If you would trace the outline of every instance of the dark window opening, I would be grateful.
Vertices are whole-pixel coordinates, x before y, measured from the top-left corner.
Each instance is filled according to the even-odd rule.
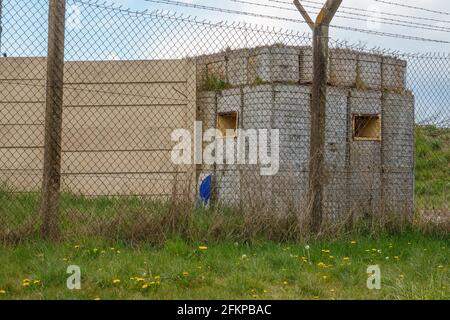
[[[353,139],[363,141],[381,141],[381,118],[379,114],[371,115],[361,115],[353,115]]]

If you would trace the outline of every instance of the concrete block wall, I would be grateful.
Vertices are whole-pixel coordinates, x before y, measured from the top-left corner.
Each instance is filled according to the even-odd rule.
[[[361,89],[375,89],[380,90],[382,87],[382,57],[377,55],[370,54],[364,53],[358,53],[356,81],[356,85],[361,87]]]
[[[381,145],[380,141],[355,141],[352,136],[352,130],[349,130],[350,152],[350,156],[349,163],[351,175],[350,186],[350,210],[368,215],[372,215],[380,211],[381,187],[381,166],[382,162],[381,153]],[[381,92],[377,91],[365,91],[351,90],[349,98],[349,115],[352,116],[356,114],[381,114],[382,110],[382,105]]]
[[[348,90],[341,88],[333,88],[329,87],[328,91],[325,122],[326,126],[325,139],[325,175],[324,179],[325,183],[324,192],[324,213],[327,219],[332,219],[346,214],[348,204],[346,200],[348,196],[348,148],[347,137],[349,125],[348,124]],[[310,154],[306,152],[307,157]]]
[[[347,49],[335,49],[330,51],[330,70],[329,83],[334,86],[353,87],[356,85],[356,80],[358,65],[358,53],[355,51]]]
[[[383,211],[400,214],[404,212],[411,212],[413,209],[412,205],[414,202],[414,98],[412,94],[401,94],[389,92],[385,92],[383,96],[383,139],[382,146],[383,168],[382,179],[383,177]]]
[[[294,204],[298,207],[305,204],[307,193],[309,162],[310,104],[310,86],[303,86],[288,84],[276,84],[247,87],[243,89],[230,89],[217,93],[208,92],[200,95],[201,99],[201,107],[209,111],[199,111],[198,115],[207,114],[204,118],[199,119],[204,121],[204,129],[213,122],[209,120],[213,111],[222,112],[239,111],[241,129],[278,129],[280,134],[280,170],[278,174],[272,177],[260,177],[259,166],[243,165],[217,165],[214,171],[217,178],[216,190],[220,201],[229,205],[238,205],[242,197],[247,197],[244,186],[252,182],[258,190],[252,196],[259,197],[263,188],[265,197],[259,200],[267,201],[268,196],[280,208]],[[345,195],[346,189],[346,141],[347,113],[347,91],[336,88],[330,88],[327,109],[327,173],[330,184],[326,189],[327,215],[336,216],[345,209],[345,205],[339,205]],[[205,167],[205,171],[211,173],[211,168]],[[212,95],[216,95],[217,99],[211,99]],[[204,101],[210,102],[206,107]],[[214,100],[218,102],[214,107]]]
[[[274,121],[273,128],[280,130],[280,155],[281,167],[286,171],[303,172],[308,170],[309,160],[305,150],[309,150],[310,116],[310,86],[286,85],[280,84],[274,86],[274,104],[272,110]]]
[[[213,77],[219,79],[227,80],[227,68],[226,53],[215,53],[217,54],[207,55],[201,56],[197,58],[197,72],[197,87],[199,91],[206,91],[209,89],[207,87],[209,79]]]
[[[313,82],[313,57],[312,48],[307,46],[300,47],[275,45],[248,49],[230,50],[220,53],[197,58],[198,68],[198,87],[207,90],[208,79],[215,79],[220,80],[230,86],[260,85],[266,83],[293,83],[308,84]],[[405,90],[406,62],[395,58],[347,49],[336,48],[330,50],[328,80],[331,86],[379,90],[383,89],[394,90]]]
[[[382,88],[390,90],[403,91],[406,87],[406,79],[407,65],[406,61],[391,57],[382,57]]]
[[[263,47],[254,49],[251,53],[248,62],[248,68],[249,74],[248,83],[256,83],[260,82],[264,83],[271,82],[299,82],[299,48],[291,47],[275,47]],[[232,85],[234,83],[230,81]]]
[[[325,142],[324,208],[326,217],[331,219],[348,214],[373,215],[386,210],[411,213],[413,206],[413,188],[414,98],[405,88],[406,62],[394,58],[346,49],[332,49],[330,55],[328,78],[329,85],[327,103]],[[224,166],[217,175],[236,185],[228,193],[233,195],[234,204],[243,203],[235,191],[239,189],[242,196],[247,190],[249,181],[264,187],[259,199],[263,202],[268,200],[276,207],[288,210],[289,204],[294,204],[298,207],[305,206],[308,191],[311,83],[313,76],[312,47],[294,47],[272,46],[226,52],[215,57],[222,59],[213,63],[226,70],[223,80],[231,89],[224,88],[217,93],[217,112],[239,111],[241,129],[280,129],[280,172],[272,177],[260,177],[257,166]],[[353,115],[380,115],[382,124],[381,140],[355,140],[353,136]],[[219,198],[229,205],[231,199],[225,195],[230,184],[219,184]],[[202,78],[224,76],[211,73]]]

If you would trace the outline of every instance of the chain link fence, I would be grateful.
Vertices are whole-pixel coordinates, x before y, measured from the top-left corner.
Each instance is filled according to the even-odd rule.
[[[311,87],[314,71],[310,36],[299,33],[233,23],[215,23],[160,11],[139,12],[87,0],[67,0],[66,6],[65,52],[61,144],[61,180],[59,216],[54,221],[63,236],[104,235],[146,240],[167,227],[187,231],[195,219],[212,220],[211,233],[230,209],[243,215],[249,229],[256,224],[266,233],[300,232],[308,211],[311,115]],[[416,212],[434,219],[445,219],[450,211],[450,93],[450,56],[400,54],[353,46],[331,39],[325,130],[323,189],[324,222],[349,221],[356,217],[409,216]],[[15,241],[36,233],[42,223],[40,208],[44,168],[48,14],[48,1],[7,1],[3,2],[0,73],[0,238]],[[215,213],[200,213],[205,202]]]

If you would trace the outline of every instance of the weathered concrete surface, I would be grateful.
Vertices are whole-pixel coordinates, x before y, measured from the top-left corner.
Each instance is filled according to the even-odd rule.
[[[357,76],[356,85],[362,86],[362,89],[381,89],[382,85],[382,57],[377,55],[370,54],[364,53],[358,53],[357,70]]]
[[[358,53],[355,51],[347,49],[330,49],[330,76],[329,83],[334,86],[353,87],[356,85],[357,71],[357,61]]]
[[[387,89],[400,91],[406,88],[406,71],[407,65],[406,61],[401,60],[396,58],[388,57],[383,57],[382,70],[382,87]]]
[[[350,210],[367,215],[374,215],[380,212],[381,186],[381,167],[382,163],[381,150],[381,141],[356,141],[349,135],[350,147],[350,166],[351,174],[349,199],[351,199]],[[365,91],[351,90],[349,100],[350,114],[381,114],[382,106],[381,93],[377,91]],[[353,130],[349,130],[350,135]]]
[[[299,82],[299,49],[294,47],[280,47],[274,46],[272,47],[263,47],[252,50],[248,66],[249,74],[249,83],[258,84],[256,83],[275,82]]]
[[[386,92],[383,95],[383,146],[382,150],[383,166],[383,184],[382,188],[383,196],[383,211],[390,213],[405,214],[412,212],[414,200],[414,103],[414,97],[410,94],[402,94]]]

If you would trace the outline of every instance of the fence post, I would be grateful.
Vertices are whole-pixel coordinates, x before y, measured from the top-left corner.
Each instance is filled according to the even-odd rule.
[[[309,165],[309,186],[308,205],[312,231],[316,233],[320,232],[323,215],[323,209],[324,165],[325,141],[325,125],[327,94],[328,65],[329,49],[329,25],[343,0],[327,0],[324,6],[318,15],[315,24],[298,0],[294,0],[294,4],[312,30],[313,32],[313,80],[312,87],[311,118],[310,146]]]
[[[56,239],[59,235],[59,198],[61,175],[61,142],[62,120],[63,90],[64,58],[65,5],[65,0],[50,0],[49,5],[48,30],[48,45],[47,68],[45,130],[44,167],[41,200],[41,207],[42,223],[41,230],[43,238]]]

